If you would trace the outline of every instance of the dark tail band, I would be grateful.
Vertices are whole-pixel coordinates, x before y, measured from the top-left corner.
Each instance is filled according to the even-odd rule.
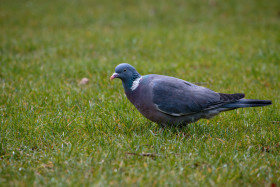
[[[247,99],[241,99],[233,103],[227,104],[222,107],[227,108],[237,108],[254,107],[260,107],[270,105],[272,104],[272,101],[270,100],[263,100]]]

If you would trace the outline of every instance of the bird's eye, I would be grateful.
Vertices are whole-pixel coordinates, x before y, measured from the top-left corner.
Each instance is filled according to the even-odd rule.
[[[126,69],[124,69],[123,72],[126,72]]]

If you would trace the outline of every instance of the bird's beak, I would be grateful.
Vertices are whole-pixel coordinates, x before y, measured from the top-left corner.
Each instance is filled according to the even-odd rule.
[[[120,75],[117,73],[113,73],[113,74],[110,78],[110,80],[112,80],[118,77]]]

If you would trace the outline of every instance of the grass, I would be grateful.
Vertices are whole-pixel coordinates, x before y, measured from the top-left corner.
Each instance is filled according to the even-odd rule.
[[[178,0],[174,1],[91,1],[83,0],[79,1],[1,0],[0,5],[0,128],[0,186],[93,186],[122,186],[126,185],[145,186],[194,186],[247,186],[280,184],[280,117],[279,113],[280,89],[280,45],[279,2],[275,0],[268,2],[264,0],[230,1],[213,0],[189,1]],[[201,83],[205,86],[219,92],[229,93],[242,92],[246,93],[246,98],[259,99],[272,99],[273,105],[261,108],[241,109],[221,114],[210,121],[201,120],[181,129],[171,128],[164,129],[142,117],[126,98],[120,81],[109,82],[109,77],[114,71],[115,65],[126,61],[135,66],[141,74],[155,73],[173,76],[196,83]],[[81,86],[77,83],[84,77],[90,78],[89,84]],[[149,156],[143,156],[143,153],[153,153]]]

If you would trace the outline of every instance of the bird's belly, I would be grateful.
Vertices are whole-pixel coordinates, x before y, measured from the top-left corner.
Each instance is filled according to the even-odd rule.
[[[145,105],[139,105],[135,106],[142,115],[148,119],[161,125],[165,125],[163,126],[170,125],[184,125],[195,122],[196,121],[202,118],[209,118],[207,114],[203,113],[197,113],[192,115],[180,116],[173,116],[163,113],[159,111],[154,107],[152,107]],[[211,116],[212,117],[215,115]]]

